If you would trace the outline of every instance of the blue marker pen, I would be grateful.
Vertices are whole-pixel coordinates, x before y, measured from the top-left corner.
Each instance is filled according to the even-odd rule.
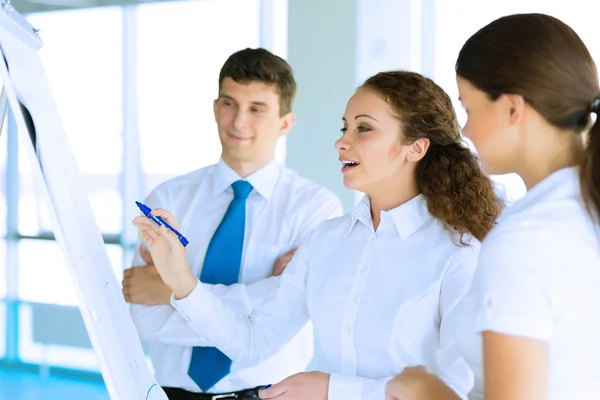
[[[163,225],[177,235],[177,236],[184,247],[188,245],[189,241],[180,233],[172,227],[165,221],[161,217],[152,215],[151,213],[151,209],[145,205],[141,203],[136,201],[136,204],[145,216],[147,217],[159,226]]]

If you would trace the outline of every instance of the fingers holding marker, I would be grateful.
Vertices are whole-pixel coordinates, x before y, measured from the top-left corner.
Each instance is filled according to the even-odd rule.
[[[170,248],[174,248],[182,245],[177,235],[169,229],[164,226],[160,226],[159,229],[159,235],[156,240],[162,240],[166,241],[169,245]]]
[[[175,229],[177,230],[179,229],[178,224],[174,217],[172,213],[166,210],[159,208],[157,208],[152,210],[151,214],[155,216],[157,216],[161,218],[165,221]]]
[[[158,237],[158,233],[157,233],[152,230],[140,229],[139,233],[138,234],[147,244],[150,248],[153,246],[156,237]]]
[[[148,247],[151,247],[160,234],[162,229],[167,229],[163,226],[158,226],[152,221],[146,217],[139,216],[135,218],[131,223],[139,229],[139,235],[146,243]],[[151,255],[150,258],[151,261]]]
[[[153,210],[147,206],[137,201],[136,203],[144,215],[151,220],[157,225],[160,226],[164,225],[170,230],[174,232],[181,244],[185,247],[189,242],[176,228],[177,224],[173,215],[169,211],[162,209],[158,208]]]
[[[135,217],[132,221],[132,224],[138,228],[148,228],[157,231],[159,226],[152,221],[148,218],[143,216],[137,216],[139,217]]]

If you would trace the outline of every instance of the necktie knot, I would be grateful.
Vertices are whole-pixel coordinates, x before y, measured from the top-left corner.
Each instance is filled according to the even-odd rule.
[[[234,191],[234,194],[235,198],[246,199],[249,195],[253,188],[253,187],[249,182],[242,180],[238,180],[232,184],[232,187]]]

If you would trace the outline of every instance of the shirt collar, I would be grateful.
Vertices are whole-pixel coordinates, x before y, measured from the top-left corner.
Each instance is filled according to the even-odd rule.
[[[425,223],[431,218],[427,206],[425,199],[422,195],[418,195],[407,202],[389,211],[382,211],[382,222],[385,218],[385,214],[388,214],[391,218],[402,241],[409,237]],[[368,226],[372,227],[372,222],[370,204],[370,200],[366,194],[356,206],[351,214],[349,229],[345,236],[350,234],[357,221],[359,221]]]
[[[531,188],[526,195],[509,207],[504,210],[498,219],[498,223],[502,222],[509,216],[528,208],[538,202],[543,202],[550,201],[554,199],[566,198],[575,196],[580,197],[579,167],[567,167],[554,172]]]
[[[421,195],[419,195],[398,207],[389,211],[398,232],[402,240],[405,240],[421,227],[427,221],[432,218],[427,208],[427,204],[425,198]]]
[[[266,165],[246,178],[246,179],[261,196],[267,200],[269,199],[278,181],[281,171],[281,167],[276,160],[273,160]],[[230,167],[221,158],[216,165],[214,177],[213,193],[215,197],[231,187],[232,183],[238,180],[242,180],[242,178]]]
[[[350,215],[350,223],[349,228],[345,236],[349,235],[354,227],[357,221],[361,221],[364,225],[368,226],[372,226],[372,220],[370,206],[370,199],[366,194],[354,208]]]

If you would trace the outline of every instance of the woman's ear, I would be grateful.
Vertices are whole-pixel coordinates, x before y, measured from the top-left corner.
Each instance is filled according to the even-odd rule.
[[[427,152],[430,145],[430,140],[426,138],[417,139],[417,140],[411,144],[406,156],[406,161],[413,163],[420,161],[424,157]]]
[[[506,115],[508,119],[510,125],[513,126],[520,124],[523,117],[525,111],[526,103],[523,96],[519,94],[503,94],[500,99],[506,111]]]

